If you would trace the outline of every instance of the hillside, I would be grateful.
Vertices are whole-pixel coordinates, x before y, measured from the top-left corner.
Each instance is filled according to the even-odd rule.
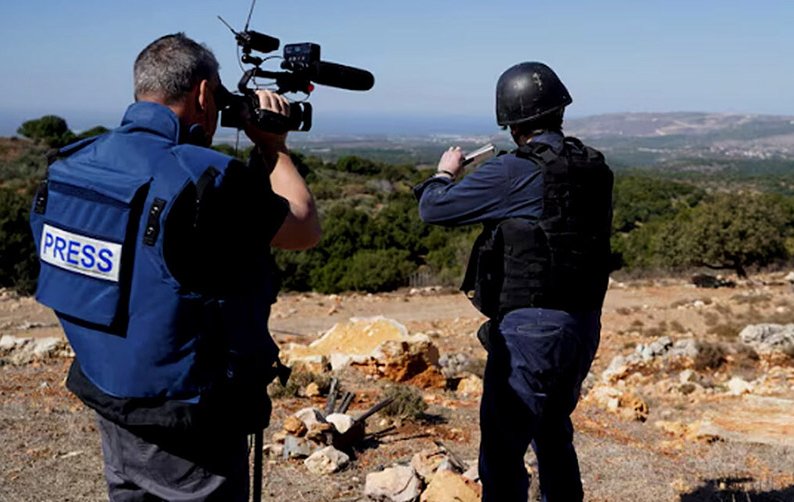
[[[601,347],[585,386],[585,394],[573,418],[577,430],[576,440],[588,502],[627,502],[794,501],[793,415],[794,353],[783,347],[776,349],[738,333],[747,325],[767,322],[788,323],[793,321],[791,290],[781,273],[738,283],[736,287],[700,291],[679,280],[612,283],[604,310]],[[376,415],[367,422],[367,432],[387,431],[356,446],[348,468],[333,474],[313,474],[300,458],[284,459],[287,443],[284,432],[297,409],[325,407],[325,396],[311,393],[301,372],[295,372],[296,395],[275,399],[273,420],[265,435],[270,458],[265,468],[265,500],[348,501],[370,501],[363,493],[368,475],[399,462],[407,465],[417,453],[437,450],[437,440],[471,467],[475,465],[479,435],[477,424],[479,393],[476,387],[485,355],[474,334],[482,318],[461,294],[426,288],[375,295],[354,295],[282,294],[272,311],[271,328],[286,354],[292,341],[303,345],[316,340],[320,333],[353,317],[385,316],[402,323],[410,334],[422,336],[436,348],[437,366],[448,378],[439,386],[412,387],[429,406],[418,420]],[[0,459],[0,500],[98,500],[104,496],[100,447],[94,417],[62,384],[71,359],[53,315],[33,300],[0,291]],[[321,374],[338,376],[344,389],[356,393],[349,413],[356,417],[379,400],[392,383],[377,368],[404,368],[395,364],[382,366],[352,365]],[[24,350],[29,338],[38,340],[37,353]],[[527,454],[527,468],[536,473],[534,455]]]
[[[696,113],[643,113],[611,114],[568,120],[567,132],[589,141],[617,159],[621,164],[670,164],[683,161],[691,166],[706,164],[711,160],[724,161],[794,160],[794,117],[778,116]]]

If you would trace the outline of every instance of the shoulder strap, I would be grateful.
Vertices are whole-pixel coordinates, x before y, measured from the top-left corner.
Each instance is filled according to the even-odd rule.
[[[552,163],[558,156],[549,145],[542,143],[528,143],[515,150],[516,156],[534,161],[542,167]]]
[[[47,156],[48,166],[59,160],[68,157],[80,150],[91,144],[103,135],[86,138],[75,142],[58,149],[53,149],[47,152]]]
[[[91,144],[101,136],[94,136],[70,144],[59,149],[51,149],[46,155],[48,167],[57,161],[65,158],[73,154]],[[48,198],[49,168],[43,180],[41,180],[35,194],[33,210],[35,214],[45,214]]]

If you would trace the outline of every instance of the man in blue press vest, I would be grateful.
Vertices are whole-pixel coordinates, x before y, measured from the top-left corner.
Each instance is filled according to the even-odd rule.
[[[531,443],[537,456],[542,500],[572,502],[584,498],[573,440],[573,429],[570,417],[599,343],[600,313],[609,278],[612,175],[601,154],[573,138],[562,136],[563,109],[573,101],[557,75],[543,63],[529,62],[515,65],[502,74],[497,84],[496,109],[498,125],[508,128],[518,149],[488,161],[456,183],[463,170],[463,155],[458,147],[444,152],[435,175],[415,188],[423,221],[452,226],[482,223],[484,228],[474,245],[462,289],[488,320],[477,334],[488,351],[480,416],[481,432],[479,467],[484,502],[527,501],[528,477],[523,458]]]
[[[248,453],[246,436],[267,426],[271,410],[265,387],[279,373],[278,350],[267,329],[268,316],[278,290],[270,247],[305,249],[319,242],[320,228],[313,198],[289,156],[285,134],[275,134],[249,127],[245,131],[256,146],[247,165],[209,149],[218,122],[218,99],[223,96],[217,62],[211,51],[180,33],[159,38],[141,51],[134,64],[135,102],[127,109],[120,127],[104,135],[62,148],[36,195],[30,219],[41,262],[37,300],[54,309],[76,354],[66,386],[97,413],[111,501],[164,500],[199,501],[210,500],[243,501],[248,499]],[[287,101],[277,94],[259,91],[260,108],[284,115],[290,113]]]

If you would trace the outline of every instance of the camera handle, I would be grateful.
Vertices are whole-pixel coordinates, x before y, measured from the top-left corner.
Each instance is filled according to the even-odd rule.
[[[310,103],[304,102],[298,102],[294,103],[290,103],[290,116],[288,117],[278,113],[262,109],[257,107],[255,111],[257,127],[263,130],[269,131],[278,134],[282,134],[291,130],[306,131],[310,130],[312,125],[312,108]]]

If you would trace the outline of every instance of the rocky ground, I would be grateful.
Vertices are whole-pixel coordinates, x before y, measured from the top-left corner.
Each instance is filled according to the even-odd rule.
[[[601,347],[574,419],[583,480],[588,501],[794,501],[794,325],[794,294],[781,273],[738,284],[735,288],[698,289],[680,280],[616,282],[611,285],[604,311]],[[364,494],[386,493],[382,478],[407,475],[417,491],[378,496],[407,501],[424,489],[422,501],[476,500],[477,484],[458,474],[476,465],[477,440],[478,380],[485,354],[474,335],[482,319],[458,292],[428,289],[379,295],[284,294],[273,309],[272,328],[277,339],[304,368],[316,372],[331,364],[343,390],[356,394],[346,414],[354,418],[387,395],[397,379],[417,390],[428,406],[419,419],[391,417],[380,411],[366,421],[366,437],[358,439],[346,459],[325,450],[322,458],[306,461],[294,447],[299,444],[314,452],[338,439],[337,425],[305,423],[307,408],[325,408],[327,380],[311,387],[311,380],[324,376],[304,373],[296,395],[277,398],[271,427],[266,431],[265,500],[320,501],[360,501],[376,499]],[[53,316],[30,299],[0,291],[0,501],[105,500],[98,437],[93,417],[62,385],[71,356]],[[321,343],[302,349],[338,323],[375,316],[388,318],[386,328],[345,323]],[[531,453],[527,455],[528,470],[535,469]],[[781,327],[757,327],[768,322]]]

